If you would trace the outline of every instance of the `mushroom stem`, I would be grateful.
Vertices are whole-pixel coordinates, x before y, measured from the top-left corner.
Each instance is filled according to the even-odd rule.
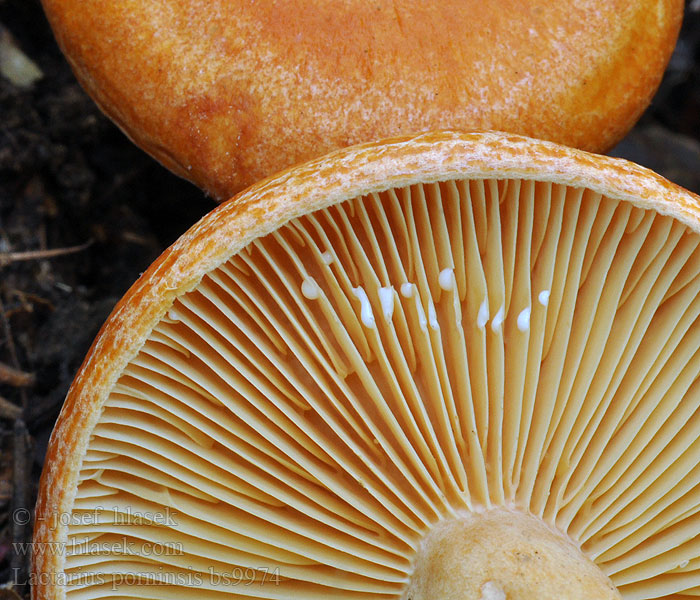
[[[534,516],[504,509],[495,509],[480,513],[461,513],[458,518],[444,521],[434,527],[424,539],[415,561],[410,583],[401,600],[460,600],[464,599],[501,600],[617,599],[622,598],[609,578],[588,558],[584,555],[573,541]]]

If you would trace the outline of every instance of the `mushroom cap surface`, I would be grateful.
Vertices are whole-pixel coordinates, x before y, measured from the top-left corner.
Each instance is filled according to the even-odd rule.
[[[443,0],[439,2],[340,1],[248,2],[225,0],[117,0],[42,0],[58,41],[81,83],[102,109],[139,145],[166,166],[222,200],[277,171],[348,145],[439,129],[498,130],[522,134],[596,152],[606,151],[625,135],[649,103],[673,49],[682,18],[683,0],[644,0],[518,1]]]
[[[348,148],[266,179],[218,208],[171,245],[121,300],[98,336],[72,386],[50,442],[35,516],[34,598],[242,598],[448,599],[691,598],[700,590],[700,493],[698,489],[700,405],[700,198],[627,161],[608,158],[514,135],[440,132]]]

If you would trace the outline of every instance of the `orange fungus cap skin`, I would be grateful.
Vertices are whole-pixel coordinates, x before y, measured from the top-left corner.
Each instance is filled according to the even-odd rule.
[[[673,49],[683,14],[682,0],[522,1],[447,0],[429,3],[349,0],[285,2],[122,0],[106,3],[95,0],[42,0],[59,43],[83,86],[127,135],[167,167],[222,199],[281,169],[343,147],[389,137],[446,128],[464,130],[500,130],[543,139],[594,152],[606,151],[622,138],[649,104]]]

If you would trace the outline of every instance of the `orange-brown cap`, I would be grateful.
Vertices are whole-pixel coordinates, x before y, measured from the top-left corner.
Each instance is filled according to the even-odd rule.
[[[493,129],[518,133],[596,152],[608,150],[629,130],[653,96],[674,45],[683,12],[682,0],[637,0],[523,1],[443,0],[439,2],[340,1],[262,2],[183,0],[176,2],[145,0],[42,0],[54,31],[79,80],[101,107],[137,143],[165,165],[221,199],[281,169],[338,148],[392,136],[445,128],[472,130]]]

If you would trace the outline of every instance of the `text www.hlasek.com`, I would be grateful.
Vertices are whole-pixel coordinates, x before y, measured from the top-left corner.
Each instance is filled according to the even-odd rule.
[[[180,556],[185,554],[182,542],[168,542],[164,543],[143,541],[138,541],[124,537],[107,541],[101,541],[87,538],[73,540],[69,543],[53,542],[29,543],[13,543],[13,549],[17,555],[27,555],[30,551],[32,555],[46,554],[56,556],[63,556],[76,553],[97,555],[102,554],[119,554],[149,556]]]

